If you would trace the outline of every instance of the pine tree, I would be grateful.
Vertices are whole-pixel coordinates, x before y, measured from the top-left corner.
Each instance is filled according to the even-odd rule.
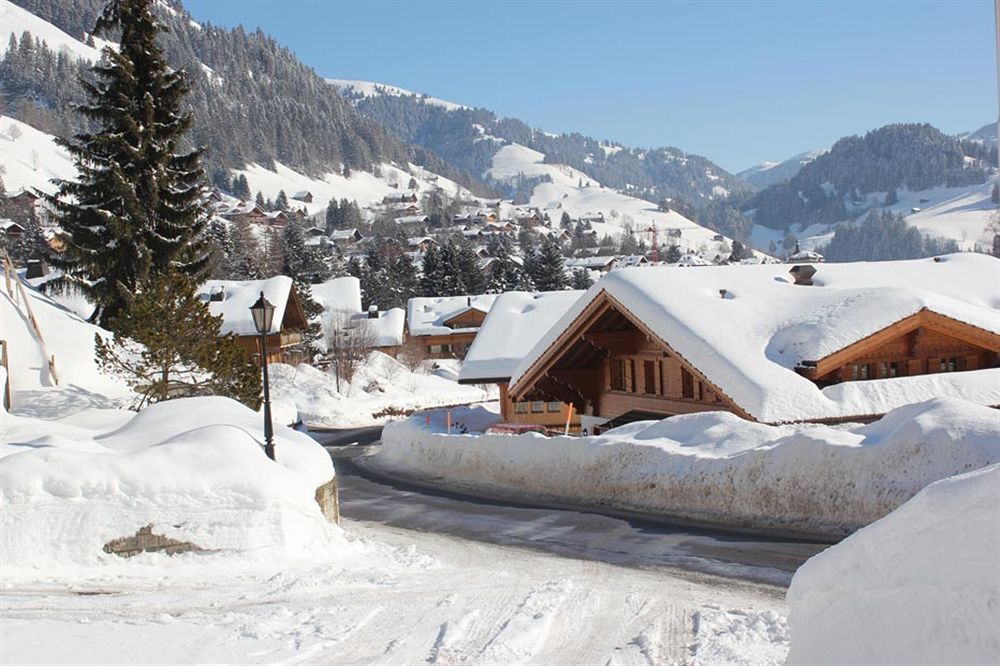
[[[565,289],[568,283],[564,268],[564,261],[561,248],[555,238],[550,235],[543,242],[539,251],[532,261],[530,272],[535,289],[539,291],[553,291]]]
[[[243,220],[234,224],[230,230],[231,250],[228,261],[229,278],[239,280],[245,280],[262,279],[265,275],[260,245],[255,236],[249,222]]]
[[[279,191],[279,192],[275,200],[274,205],[275,209],[281,211],[288,212],[290,208],[288,199],[287,195],[283,189]]]
[[[175,152],[192,123],[192,114],[182,111],[182,101],[188,90],[185,71],[170,69],[156,40],[162,29],[151,10],[152,0],[111,0],[99,17],[93,33],[119,36],[119,50],[105,49],[105,58],[91,69],[97,81],[82,83],[89,101],[78,108],[95,129],[58,142],[70,152],[80,177],[78,181],[60,181],[56,196],[46,196],[66,234],[66,250],[53,263],[65,271],[65,279],[81,290],[96,307],[91,319],[106,324],[126,310],[137,292],[149,278],[173,269],[197,278],[205,274],[211,256],[201,235],[207,221],[207,203],[200,149],[184,153]]]
[[[733,239],[732,247],[729,259],[729,263],[738,263],[747,257],[752,256],[752,252],[745,248],[741,241]]]
[[[455,259],[461,282],[460,293],[469,294],[480,294],[484,292],[487,286],[486,277],[480,267],[479,259],[470,243],[464,238],[456,247],[457,251]]]
[[[405,308],[407,301],[417,295],[418,282],[416,269],[413,262],[407,254],[401,252],[389,266],[389,286],[390,298],[382,308],[387,309],[393,307],[400,307]]]
[[[439,250],[433,244],[424,254],[422,264],[422,274],[418,283],[418,290],[421,296],[433,296],[440,295],[439,291],[443,276],[439,259]]]
[[[668,247],[665,258],[665,261],[670,264],[676,264],[682,259],[682,252],[680,248],[677,244],[672,244]]]
[[[325,215],[325,229],[328,234],[334,230],[341,227],[343,218],[342,213],[336,198],[332,198],[329,203]]]
[[[561,216],[560,221],[560,227],[567,230],[571,230],[573,227],[571,218],[568,212],[564,211]]]
[[[121,379],[141,396],[137,409],[149,403],[175,398],[203,395],[221,395],[231,397],[256,410],[260,397],[260,376],[243,348],[238,346],[232,334],[220,335],[222,316],[213,316],[197,294],[192,279],[177,272],[168,272],[149,278],[144,284],[128,310],[120,311],[109,321],[115,337],[106,341],[97,334],[95,344],[97,361],[101,370]]]
[[[895,188],[891,188],[887,193],[883,206],[891,206],[897,204],[899,200],[897,193]]]
[[[575,269],[572,273],[571,285],[572,289],[583,290],[589,289],[593,285],[593,281],[588,270],[581,267]]]
[[[523,288],[524,282],[523,270],[513,259],[511,255],[512,248],[510,239],[504,235],[496,237],[491,243],[489,249],[494,259],[489,268],[489,273],[486,290],[491,293],[501,293],[517,289]]]
[[[259,206],[262,210],[267,208],[267,203],[264,196],[261,191],[258,191],[254,199],[255,205]]]
[[[409,180],[408,185],[408,189],[412,190],[416,190],[420,187],[415,179],[416,178],[411,177]]]
[[[226,279],[231,278],[233,271],[231,263],[234,248],[232,237],[225,221],[214,217],[209,223],[206,230],[206,238],[212,249],[213,261],[208,275],[214,279]]]

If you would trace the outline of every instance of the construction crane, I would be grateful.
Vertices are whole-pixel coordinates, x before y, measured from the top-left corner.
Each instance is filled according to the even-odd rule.
[[[650,253],[650,257],[653,264],[658,264],[660,260],[658,237],[658,231],[654,222],[643,231],[651,233],[652,249]]]

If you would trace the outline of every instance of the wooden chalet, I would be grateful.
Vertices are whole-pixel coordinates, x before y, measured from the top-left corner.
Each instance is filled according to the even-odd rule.
[[[584,426],[612,426],[631,421],[722,409],[749,420],[773,423],[808,421],[829,423],[875,419],[892,408],[944,395],[959,397],[988,406],[1000,406],[1000,309],[1000,262],[991,257],[970,254],[918,261],[823,265],[819,280],[810,284],[783,277],[775,266],[721,266],[692,271],[671,267],[613,270],[586,293],[519,365],[511,380],[510,399],[514,401],[571,401],[583,415]]]
[[[261,352],[260,337],[256,331],[249,308],[258,298],[263,290],[265,298],[276,307],[272,326],[273,332],[267,336],[266,352],[269,363],[276,362],[297,364],[306,358],[300,333],[308,327],[306,316],[302,308],[291,278],[284,276],[277,276],[266,280],[237,281],[227,280],[208,280],[200,288],[201,297],[207,304],[211,313],[222,318],[221,334],[233,333],[238,343],[259,363]]]
[[[305,203],[313,203],[314,199],[314,195],[309,191],[299,191],[292,195],[291,199]]]
[[[463,358],[475,338],[497,295],[487,295],[443,297],[422,297],[409,299],[407,309],[407,337],[418,341],[425,349],[430,358]]]
[[[500,295],[495,301],[470,348],[462,365],[458,381],[462,384],[498,384],[500,391],[501,416],[504,422],[527,425],[539,425],[556,430],[565,429],[568,420],[571,432],[579,430],[581,417],[577,411],[570,414],[568,403],[557,400],[512,400],[508,388],[512,373],[520,361],[552,326],[582,294],[582,291],[558,291],[541,293],[509,292]]]

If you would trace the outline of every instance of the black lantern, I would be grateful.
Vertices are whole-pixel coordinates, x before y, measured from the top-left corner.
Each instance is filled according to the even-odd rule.
[[[267,335],[270,331],[272,325],[275,306],[265,299],[261,290],[259,299],[250,307],[255,327],[260,337],[261,362],[263,385],[264,426],[265,442],[265,453],[271,460],[275,460],[275,454],[273,440],[273,431],[269,395],[269,383],[267,353]]]
[[[250,308],[257,333],[263,335],[269,333],[272,325],[275,307],[264,296],[261,290],[259,298]]]

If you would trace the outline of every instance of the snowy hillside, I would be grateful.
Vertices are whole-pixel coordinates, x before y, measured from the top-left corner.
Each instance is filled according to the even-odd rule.
[[[494,156],[492,166],[484,175],[500,181],[545,176],[552,180],[535,185],[529,204],[545,212],[556,223],[564,211],[574,219],[603,216],[604,222],[591,222],[598,236],[610,235],[615,238],[622,234],[625,227],[630,226],[639,238],[651,246],[652,234],[646,230],[656,227],[660,245],[677,243],[684,251],[703,252],[710,256],[714,253],[728,252],[723,246],[732,240],[716,241],[717,232],[701,226],[675,211],[662,212],[652,203],[603,186],[585,174],[569,166],[544,163],[545,155],[522,145],[514,143],[500,148]],[[668,234],[673,229],[674,237]]]
[[[982,142],[988,145],[996,145],[998,140],[997,129],[997,122],[985,125],[974,132],[972,132],[958,136],[963,139]]]
[[[824,149],[803,152],[782,161],[767,161],[735,174],[740,178],[757,188],[763,189],[775,183],[790,179],[797,174],[802,167],[811,162],[825,151]]]
[[[941,187],[913,192],[897,190],[898,203],[888,206],[880,206],[887,193],[871,193],[857,208],[861,210],[843,222],[831,224],[815,224],[804,228],[796,223],[787,230],[797,238],[802,250],[813,250],[829,242],[837,226],[845,222],[862,223],[866,217],[870,206],[904,215],[906,222],[919,230],[922,234],[955,241],[962,251],[990,246],[991,236],[985,232],[990,216],[995,207],[990,200],[994,179],[982,184],[951,188]],[[767,248],[772,241],[779,245],[786,232],[754,224],[749,238],[754,247]]]
[[[289,197],[304,190],[313,193],[313,203],[293,201],[295,207],[304,207],[309,214],[321,213],[332,198],[352,200],[363,206],[389,195],[405,191],[411,177],[418,183],[418,195],[439,187],[450,195],[466,191],[453,181],[436,175],[417,165],[408,165],[407,170],[391,164],[379,165],[378,176],[358,170],[347,179],[338,173],[332,172],[316,178],[305,175],[276,161],[274,171],[253,163],[232,173],[246,175],[252,193],[262,192],[266,198],[274,199],[282,189]],[[74,179],[76,170],[67,151],[55,143],[54,137],[39,131],[26,124],[6,116],[0,116],[0,163],[6,188],[10,191],[34,188],[53,194],[57,189],[51,179]]]
[[[111,43],[98,39],[94,39],[98,48],[91,47],[30,12],[14,4],[8,0],[0,0],[0,54],[6,53],[11,35],[19,40],[23,32],[27,31],[36,38],[43,41],[55,52],[67,51],[77,58],[89,61],[95,61],[101,57],[100,48]]]
[[[469,107],[426,95],[413,92],[405,89],[390,85],[359,80],[339,79],[327,78],[327,82],[335,87],[346,97],[370,97],[380,95],[416,97],[427,104],[438,106],[450,111],[461,109],[468,109]]]

